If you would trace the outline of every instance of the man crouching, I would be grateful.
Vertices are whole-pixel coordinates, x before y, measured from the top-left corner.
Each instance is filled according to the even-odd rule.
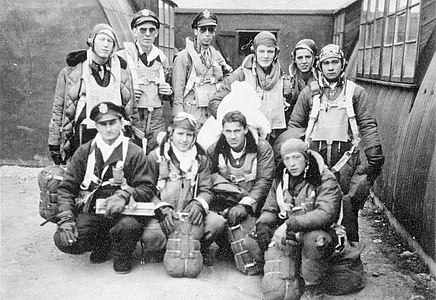
[[[154,192],[154,188],[150,179],[146,174],[146,158],[141,148],[131,143],[122,131],[122,118],[127,118],[123,107],[114,104],[110,102],[102,102],[92,109],[90,117],[95,122],[98,133],[93,140],[81,146],[73,156],[63,180],[58,189],[58,228],[54,236],[55,245],[63,252],[71,254],[81,254],[85,252],[92,251],[90,258],[91,263],[101,263],[107,261],[111,254],[114,260],[113,267],[116,273],[129,273],[132,267],[132,256],[143,231],[143,226],[138,218],[121,214],[131,198],[139,202],[150,202]],[[105,215],[96,215],[96,199],[105,199],[106,205]]]

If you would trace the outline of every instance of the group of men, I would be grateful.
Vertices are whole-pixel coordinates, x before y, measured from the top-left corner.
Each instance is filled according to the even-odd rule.
[[[260,32],[252,41],[252,53],[245,58],[241,66],[235,72],[211,44],[216,33],[218,21],[216,15],[206,10],[198,14],[191,24],[195,39],[186,38],[186,48],[177,54],[173,64],[171,85],[167,81],[170,64],[165,54],[153,44],[158,34],[160,21],[152,11],[144,9],[134,15],[130,25],[136,42],[124,44],[124,49],[119,51],[115,31],[107,24],[97,24],[88,39],[89,49],[71,53],[67,57],[67,66],[58,77],[49,134],[49,149],[55,164],[69,164],[65,176],[58,190],[58,229],[54,237],[55,243],[63,252],[77,254],[91,251],[90,263],[103,263],[112,257],[114,270],[119,273],[127,273],[132,269],[133,255],[139,240],[149,251],[164,252],[168,235],[175,230],[178,213],[184,212],[192,225],[204,225],[204,232],[200,240],[205,263],[212,264],[210,245],[215,241],[223,252],[231,252],[226,227],[239,224],[249,217],[259,218],[256,227],[261,248],[265,251],[281,224],[288,224],[288,231],[280,229],[284,238],[295,238],[295,233],[324,230],[337,221],[342,206],[344,224],[350,241],[358,241],[357,212],[363,207],[371,185],[380,173],[384,159],[371,102],[363,88],[344,78],[345,55],[337,45],[327,45],[318,53],[314,40],[305,39],[298,42],[292,54],[289,77],[285,77],[278,60],[279,49],[275,35],[266,31]],[[254,89],[261,100],[260,110],[269,121],[272,131],[265,140],[250,127],[244,114],[236,110],[227,112],[222,119],[222,135],[206,150],[195,141],[203,123],[211,116],[216,117],[221,100],[230,93],[233,81],[245,81]],[[290,213],[304,193],[319,190],[322,194],[314,196],[311,214],[318,210],[329,215],[324,218],[298,216],[298,227]],[[154,203],[155,216],[134,216],[122,213],[131,200]],[[291,175],[286,189],[285,206],[278,204],[276,179],[287,172]],[[172,96],[173,116],[170,127],[166,128],[162,104],[163,98]],[[307,170],[318,172],[309,159],[309,148],[322,156],[323,162],[314,162],[320,170],[315,180],[306,180]],[[321,292],[315,288],[320,282],[307,280],[307,291],[316,296]],[[105,215],[95,213],[97,199],[105,199]],[[366,161],[361,163],[359,153],[360,149],[364,150]],[[324,186],[324,176],[332,187]],[[332,233],[332,245],[338,238]],[[277,166],[282,159],[285,165]]]

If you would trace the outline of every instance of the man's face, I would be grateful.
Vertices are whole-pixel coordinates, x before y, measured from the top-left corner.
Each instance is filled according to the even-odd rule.
[[[110,145],[112,145],[115,141],[120,135],[122,127],[122,123],[120,118],[117,117],[112,119],[100,121],[100,120],[96,122],[96,127],[98,132],[101,134],[103,141]]]
[[[334,82],[338,80],[341,73],[342,68],[342,64],[340,59],[336,58],[328,58],[323,61],[322,61],[321,65],[323,76],[330,82]]]
[[[256,56],[257,62],[260,66],[261,67],[265,69],[269,67],[272,63],[274,59],[276,51],[276,48],[273,46],[259,45],[256,50]]]
[[[292,152],[292,153],[285,155],[283,158],[284,163],[287,169],[291,174],[291,175],[295,177],[301,175],[303,172],[306,166],[306,158],[302,153],[298,152]]]
[[[150,22],[146,22],[146,23],[141,24],[134,28],[133,32],[134,32],[135,39],[136,39],[143,50],[151,48],[154,42],[154,41],[158,35],[158,31],[157,28],[154,23]]]
[[[302,73],[306,73],[310,72],[313,64],[313,56],[311,52],[309,50],[305,49],[298,49],[295,54],[295,62],[297,67]]]
[[[114,45],[114,40],[110,37],[104,33],[100,33],[95,36],[93,44],[93,50],[96,55],[101,59],[105,61],[109,58],[112,52]]]
[[[200,26],[195,29],[194,30],[194,34],[197,38],[197,39],[201,46],[206,47],[210,46],[214,37],[215,37],[216,31],[216,26],[214,25],[207,25],[205,26]]]
[[[172,133],[171,138],[172,141],[175,146],[179,151],[184,152],[188,151],[192,146],[194,141],[194,133],[193,131],[181,128],[175,128]]]
[[[226,122],[223,127],[223,128],[222,132],[227,142],[231,148],[235,151],[239,151],[243,149],[245,141],[245,136],[248,132],[248,128],[244,128],[239,122]]]

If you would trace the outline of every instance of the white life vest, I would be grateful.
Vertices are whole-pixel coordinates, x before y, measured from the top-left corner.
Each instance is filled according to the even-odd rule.
[[[211,57],[212,61],[210,66],[208,69],[202,62],[199,54],[194,48],[194,44],[188,37],[186,40],[186,49],[193,63],[187,82],[184,93],[185,103],[188,104],[194,104],[198,107],[207,107],[214,94],[219,86],[219,82],[222,80],[223,74],[220,66],[217,60],[218,55],[213,47],[210,47]],[[189,99],[188,95],[191,90],[194,90],[195,95],[195,99]]]
[[[230,161],[225,159],[223,154],[221,152],[218,157],[218,164],[219,174],[226,179],[232,183],[244,189],[248,192],[250,192],[254,184],[257,174],[257,153],[247,153],[243,164],[239,167],[235,167],[231,165]]]
[[[198,178],[198,171],[199,165],[197,160],[195,160],[190,170],[186,173],[181,172],[171,161],[170,157],[162,157],[160,154],[160,148],[155,149],[158,158],[157,162],[159,163],[159,174],[157,188],[160,193],[160,200],[169,204],[177,211],[182,211],[187,205],[197,194]]]
[[[110,81],[107,87],[99,86],[92,74],[92,71],[90,66],[92,62],[92,51],[90,48],[87,52],[87,59],[83,64],[82,79],[82,86],[76,110],[76,122],[86,104],[86,118],[81,122],[89,128],[95,128],[95,122],[90,119],[90,113],[93,107],[102,102],[109,101],[121,107],[122,103],[120,88],[121,76],[121,67],[120,62],[117,56],[113,56],[111,59],[111,76]]]
[[[162,107],[162,102],[158,93],[158,85],[165,82],[165,73],[161,62],[155,60],[152,66],[150,67],[145,66],[143,62],[139,59],[137,49],[134,43],[126,43],[124,45],[126,52],[126,58],[131,71],[134,89],[143,91],[143,93],[138,100],[138,108],[157,108]],[[151,53],[156,52],[161,56],[160,50],[153,46],[154,47]]]

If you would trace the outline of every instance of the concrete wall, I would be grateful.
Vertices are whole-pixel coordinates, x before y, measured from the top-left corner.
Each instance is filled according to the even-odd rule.
[[[10,162],[26,164],[47,164],[49,155],[47,148],[48,126],[51,115],[54,91],[58,74],[61,69],[66,66],[65,59],[67,53],[80,49],[87,49],[86,40],[93,26],[98,23],[109,22],[98,1],[82,0],[71,1],[67,0],[48,1],[44,0],[23,0],[10,2],[3,1],[0,17],[1,36],[0,49],[2,56],[0,63],[0,111],[1,139],[0,158],[2,162]]]

